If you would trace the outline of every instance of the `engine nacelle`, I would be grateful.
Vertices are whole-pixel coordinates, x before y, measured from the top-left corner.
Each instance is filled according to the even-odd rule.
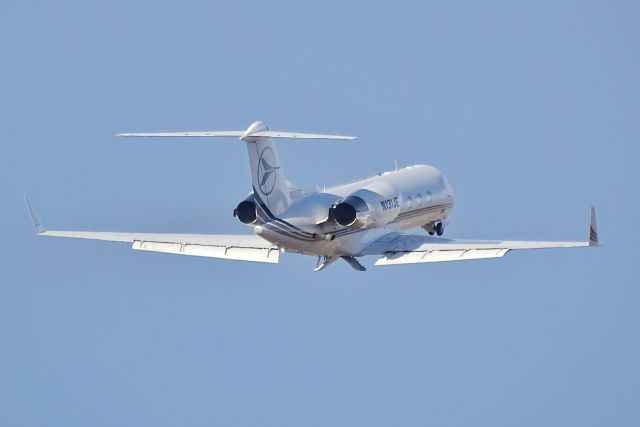
[[[388,223],[395,219],[399,213],[401,208],[401,203],[399,191],[387,183],[375,183],[356,191],[335,205],[331,209],[331,214],[334,221],[339,225],[346,227],[355,227],[360,228],[374,226],[380,226]]]
[[[257,222],[257,207],[252,194],[243,201],[239,203],[233,213],[242,223],[247,224],[253,224]]]

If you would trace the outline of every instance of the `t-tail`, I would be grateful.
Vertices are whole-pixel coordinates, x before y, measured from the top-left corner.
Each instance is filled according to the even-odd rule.
[[[273,215],[278,215],[285,211],[290,205],[291,201],[289,194],[290,190],[285,175],[273,138],[308,139],[343,140],[353,140],[357,137],[350,136],[315,134],[293,132],[271,131],[262,121],[252,123],[246,131],[214,131],[180,132],[130,133],[121,133],[116,136],[135,137],[236,137],[245,142],[247,147],[254,193]]]
[[[277,149],[271,136],[258,136],[259,133],[269,131],[265,124],[261,122],[254,122],[240,138],[246,143],[248,154],[254,194],[260,203],[266,205],[275,216],[283,212],[290,206],[291,200],[289,194],[289,188]]]

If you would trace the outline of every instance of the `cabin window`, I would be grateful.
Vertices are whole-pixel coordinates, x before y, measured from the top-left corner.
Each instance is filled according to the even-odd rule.
[[[422,200],[422,196],[419,192],[416,197],[416,202],[417,206],[421,206],[422,204],[423,198]]]
[[[406,202],[407,209],[410,209],[412,206],[412,198],[409,196],[408,195]]]
[[[432,199],[432,193],[429,191],[427,191],[425,196],[426,202],[427,203],[431,203]]]

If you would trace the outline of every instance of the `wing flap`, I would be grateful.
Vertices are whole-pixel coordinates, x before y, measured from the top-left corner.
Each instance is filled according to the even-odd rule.
[[[208,246],[199,244],[179,243],[173,243],[135,240],[131,248],[136,250],[157,252],[224,259],[250,261],[258,262],[275,263],[279,262],[279,251],[277,247],[253,247],[231,246]]]
[[[389,253],[376,261],[374,265],[392,265],[418,263],[426,263],[480,259],[491,258],[498,258],[504,256],[510,249],[481,249],[459,250],[436,250],[421,252],[401,252]]]

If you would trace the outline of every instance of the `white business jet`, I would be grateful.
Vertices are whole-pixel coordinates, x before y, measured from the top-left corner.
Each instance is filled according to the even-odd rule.
[[[254,235],[164,234],[127,232],[57,231],[44,229],[29,201],[24,199],[38,235],[132,243],[132,248],[138,250],[257,262],[278,263],[280,253],[291,252],[318,256],[317,272],[341,258],[357,271],[366,270],[357,258],[368,255],[381,256],[374,265],[387,265],[480,259],[501,257],[511,250],[598,246],[595,208],[591,208],[589,238],[585,241],[532,241],[464,240],[443,238],[444,227],[454,204],[454,192],[444,175],[431,165],[417,165],[379,174],[373,177],[317,191],[303,191],[287,181],[273,138],[306,139],[353,140],[356,137],[272,131],[262,122],[255,122],[245,131],[217,131],[162,133],[124,133],[117,136],[130,137],[207,137],[238,138],[245,143],[248,151],[253,190],[232,212],[236,218],[253,229]],[[404,234],[404,229],[423,228],[428,235]]]

